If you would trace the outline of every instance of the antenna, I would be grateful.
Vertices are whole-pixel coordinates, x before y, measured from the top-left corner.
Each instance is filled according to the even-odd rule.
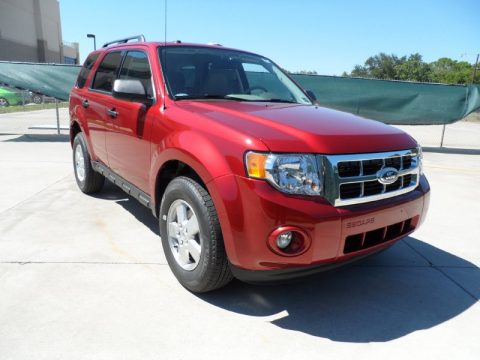
[[[163,110],[167,109],[166,108],[167,88],[166,82],[167,72],[167,20],[167,0],[164,0],[164,49],[165,55],[164,62],[165,60],[164,69],[163,80],[164,84],[163,95],[164,99],[163,106]]]

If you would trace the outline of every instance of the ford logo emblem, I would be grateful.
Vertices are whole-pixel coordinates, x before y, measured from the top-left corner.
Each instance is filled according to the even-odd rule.
[[[381,169],[380,169],[376,174],[378,182],[385,185],[393,184],[398,178],[399,177],[399,173],[397,169],[392,167],[385,167]]]

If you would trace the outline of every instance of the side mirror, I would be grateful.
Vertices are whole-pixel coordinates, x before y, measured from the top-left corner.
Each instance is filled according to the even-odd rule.
[[[148,105],[152,103],[152,100],[148,97],[144,86],[140,80],[117,79],[114,83],[112,94],[114,98],[135,102],[143,103]]]
[[[313,102],[316,102],[317,100],[317,99],[313,91],[311,90],[306,90],[306,93]]]

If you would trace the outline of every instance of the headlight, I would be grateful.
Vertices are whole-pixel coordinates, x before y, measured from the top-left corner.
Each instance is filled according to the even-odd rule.
[[[246,167],[248,176],[251,177],[266,180],[279,190],[285,193],[303,195],[321,195],[323,188],[323,182],[315,156],[310,154],[268,154],[264,153],[248,152],[246,155]]]

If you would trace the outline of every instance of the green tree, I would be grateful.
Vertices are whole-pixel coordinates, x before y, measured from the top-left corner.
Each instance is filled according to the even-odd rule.
[[[355,77],[371,77],[369,73],[367,68],[363,66],[359,65],[355,65],[354,68],[350,74],[350,76]]]
[[[365,62],[363,66],[359,65],[355,66],[351,73],[351,76],[362,77],[366,77],[380,79],[397,79],[396,67],[403,63],[406,59],[405,57],[399,58],[393,54],[389,55],[384,53],[379,53],[379,54],[369,57]]]
[[[432,73],[431,66],[423,61],[422,56],[417,53],[415,54],[411,54],[406,61],[404,61],[397,65],[395,69],[397,79],[402,80],[415,81],[424,82],[428,82],[432,81]]]
[[[456,84],[463,84],[470,83],[472,79],[473,71],[473,66],[467,62],[463,61],[459,61],[453,60],[449,58],[441,58],[436,61],[431,63],[432,73],[432,81],[441,83]]]
[[[431,63],[424,62],[422,57],[418,52],[409,56],[398,57],[393,54],[389,55],[384,53],[380,53],[368,58],[363,65],[355,65],[349,76],[381,79],[398,80],[404,80],[424,82],[433,82],[453,84],[463,84],[471,82],[473,73],[473,65],[464,61],[458,61],[447,58],[441,58]]]

